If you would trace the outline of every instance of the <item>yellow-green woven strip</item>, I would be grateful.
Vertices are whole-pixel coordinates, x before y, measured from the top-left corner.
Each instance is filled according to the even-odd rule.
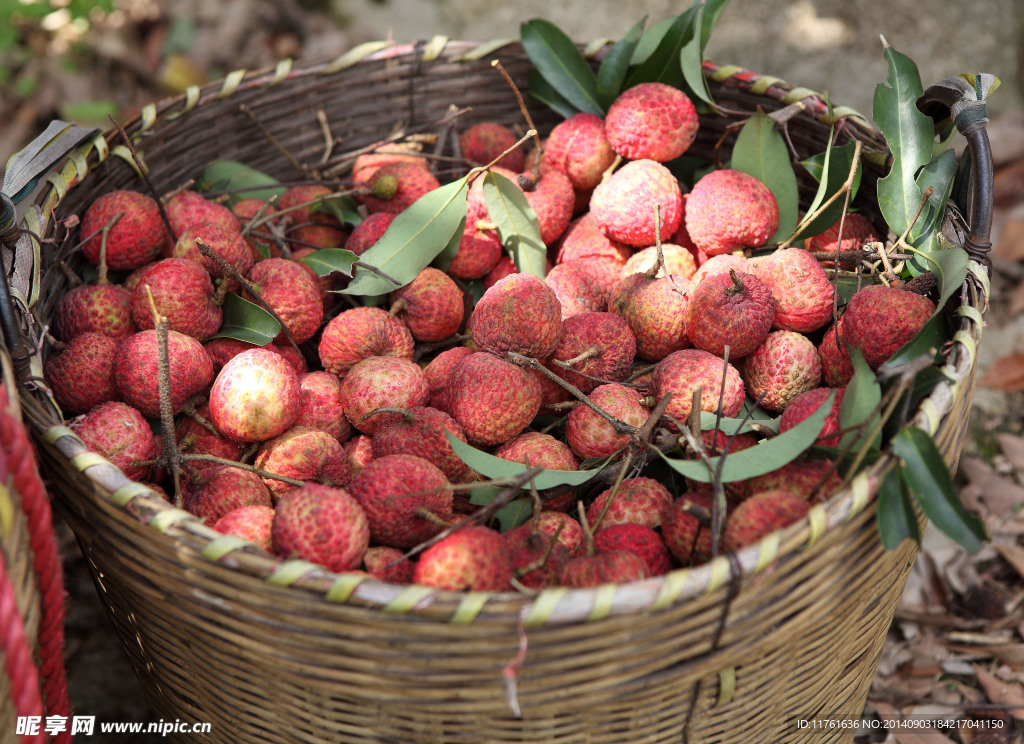
[[[781,78],[765,75],[753,82],[750,88],[751,92],[757,95],[764,95],[767,90],[774,84],[784,82]]]
[[[760,546],[754,572],[759,573],[769,566],[777,558],[779,546],[779,534],[777,531],[769,534],[760,542]]]
[[[97,151],[98,161],[103,162],[109,155],[109,147],[102,133],[97,133],[91,140],[91,142],[95,147]]]
[[[356,64],[369,55],[389,47],[393,45],[392,42],[384,41],[373,41],[360,44],[338,57],[327,65],[321,72],[321,74],[331,74],[339,72],[348,68]]]
[[[852,518],[861,511],[866,508],[870,501],[870,485],[867,473],[862,471],[855,476],[851,483],[852,499],[850,514],[848,518]]]
[[[583,51],[583,56],[587,58],[592,57],[603,48],[608,45],[615,43],[615,40],[607,37],[591,40],[585,47]]]
[[[594,591],[594,603],[591,611],[588,617],[588,621],[592,621],[604,619],[609,615],[614,603],[615,596],[617,591],[617,585],[613,584],[607,584],[597,587]]]
[[[972,273],[982,286],[986,298],[991,295],[990,280],[986,269],[981,265],[972,261],[968,261],[968,270]]]
[[[272,85],[279,83],[286,79],[290,73],[292,66],[292,58],[286,58],[279,61],[275,69],[275,73],[270,83]]]
[[[184,105],[180,110],[166,114],[164,119],[171,121],[186,113],[195,107],[199,102],[201,91],[199,86],[193,85],[186,87]]]
[[[41,234],[42,228],[39,212],[34,208],[28,208],[23,215],[23,219],[29,232],[29,240],[32,247],[33,257],[31,284],[29,291],[30,295],[25,304],[26,309],[33,307],[40,297],[41,289],[42,272],[41,245],[38,238]],[[12,294],[17,295],[12,286]]]
[[[734,667],[730,667],[719,672],[719,693],[716,705],[723,705],[727,704],[733,700],[735,694],[736,680],[736,672]]]
[[[435,35],[424,47],[422,51],[421,60],[429,62],[438,59],[449,41],[449,37],[442,35]]]
[[[50,428],[43,433],[43,440],[52,445],[59,439],[66,436],[72,437],[79,442],[83,442],[72,429],[65,425],[58,425]]]
[[[824,535],[827,529],[827,514],[822,504],[818,504],[810,508],[808,515],[810,531],[807,547],[811,547],[819,539]]]
[[[461,600],[458,607],[450,619],[451,624],[469,624],[473,622],[482,610],[491,595],[491,592],[469,592]]]
[[[76,172],[76,179],[81,181],[88,173],[88,163],[86,154],[91,147],[88,146],[76,148],[69,153],[69,162],[73,164]]]
[[[69,462],[70,466],[79,472],[81,472],[90,467],[99,464],[110,464],[108,460],[101,455],[91,451],[87,451],[74,456]]]
[[[524,621],[524,625],[528,627],[538,626],[547,623],[556,607],[568,591],[565,587],[543,590],[534,600]]]
[[[974,368],[977,350],[977,345],[973,337],[967,331],[959,330],[954,333],[952,340],[960,343],[966,348],[970,361],[970,367]]]
[[[61,172],[53,173],[48,174],[45,180],[51,184],[52,184],[57,193],[59,201],[62,201],[67,191],[69,184],[62,170]]]
[[[172,508],[158,513],[147,524],[163,533],[172,527],[184,521],[198,521],[198,518],[193,514],[183,509]]]
[[[335,580],[325,596],[327,601],[343,603],[348,601],[359,585],[369,578],[364,574],[358,573],[347,573],[345,574],[340,574]]]
[[[204,557],[214,561],[218,561],[231,552],[244,547],[254,545],[251,541],[242,538],[234,535],[224,535],[211,541],[201,552]]]
[[[0,536],[5,544],[9,540],[10,536],[10,531],[13,525],[14,509],[11,493],[6,484],[0,483]]]
[[[218,99],[228,97],[236,91],[242,80],[247,72],[245,69],[238,69],[230,72],[226,75],[221,88],[216,97]]]
[[[955,313],[957,316],[966,317],[974,321],[979,327],[982,327],[984,323],[983,316],[980,310],[970,305],[961,305],[956,309]]]
[[[715,591],[724,585],[727,581],[729,576],[730,568],[728,560],[722,556],[718,556],[710,561],[708,564],[710,574],[707,587],[704,592],[705,596]]]
[[[432,595],[435,591],[432,587],[420,585],[410,585],[405,589],[391,602],[382,608],[384,612],[395,614],[404,614],[411,611],[421,602]]]
[[[270,575],[266,578],[267,583],[279,586],[290,586],[302,577],[311,572],[318,570],[322,571],[323,567],[307,561],[299,560],[289,560],[278,565]]]
[[[783,96],[782,101],[787,104],[792,104],[800,102],[807,98],[819,98],[821,97],[819,93],[810,89],[801,87],[798,87],[793,89]]]
[[[154,491],[140,482],[133,481],[118,488],[111,494],[110,499],[112,502],[121,507],[125,507],[131,500],[138,496],[147,495],[156,495]]]
[[[680,569],[667,573],[662,579],[662,583],[658,595],[652,605],[652,610],[658,610],[663,609],[675,603],[682,594],[691,575],[691,571],[687,569]]]
[[[826,121],[826,123],[833,123],[844,117],[851,117],[858,118],[868,123],[869,121],[866,116],[852,107],[844,106],[833,107],[833,117],[832,121]],[[827,112],[824,118],[828,119]]]
[[[140,113],[140,126],[139,131],[142,132],[146,131],[154,125],[157,119],[156,108],[155,103],[149,103],[144,106]]]
[[[111,154],[115,156],[119,157],[129,164],[129,165],[136,174],[141,175],[139,168],[129,149],[123,145],[117,145],[111,149]],[[140,162],[147,173],[149,170],[142,158],[141,154],[139,154]]]
[[[453,58],[453,61],[474,61],[489,56],[499,49],[517,42],[517,39],[507,38],[505,39],[495,39],[479,45],[475,47],[471,50],[463,54]]]
[[[941,421],[942,415],[933,401],[929,398],[924,398],[920,404],[920,410],[924,415],[928,423],[928,433],[934,435],[938,428]]]
[[[734,65],[726,65],[721,67],[720,67],[711,75],[711,79],[717,82],[722,82],[727,79],[740,72],[744,71],[744,68]]]

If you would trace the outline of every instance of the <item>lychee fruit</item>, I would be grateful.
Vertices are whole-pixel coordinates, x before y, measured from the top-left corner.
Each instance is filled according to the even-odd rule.
[[[624,523],[603,527],[594,536],[594,552],[599,553],[622,549],[630,551],[642,558],[647,567],[647,576],[659,576],[668,573],[672,566],[672,556],[664,540],[656,530],[641,524],[633,523]]]
[[[428,461],[414,455],[396,454],[373,460],[353,476],[349,489],[367,514],[372,542],[398,548],[410,548],[438,534],[452,518],[452,493],[447,479],[442,471]]]
[[[586,516],[591,528],[598,531],[615,524],[633,523],[645,525],[653,529],[661,525],[665,513],[672,503],[673,497],[664,485],[651,477],[638,477],[624,480],[614,493],[612,487],[600,493],[587,509]]]
[[[880,240],[876,230],[868,218],[861,213],[851,213],[846,215],[844,220],[837,221],[825,231],[806,240],[805,247],[810,252],[860,251],[865,244]],[[840,261],[840,266],[847,268],[853,268],[854,261]],[[839,233],[840,221],[843,223],[842,241],[839,243]],[[833,266],[835,261],[822,261],[823,266]]]
[[[822,378],[825,384],[831,387],[845,387],[852,378],[854,373],[853,364],[843,336],[843,319],[841,316],[838,322],[829,327],[818,347],[818,353],[822,371]],[[839,332],[837,337],[837,327]]]
[[[459,135],[459,144],[463,157],[471,163],[479,166],[488,165],[516,143],[519,139],[511,130],[497,122],[486,121],[472,125]],[[518,148],[501,157],[496,165],[516,171],[522,170],[525,164],[525,153],[522,148]]]
[[[319,329],[323,318],[323,304],[317,284],[305,266],[283,258],[272,258],[255,263],[247,278],[252,282],[264,303],[274,310],[278,317],[291,334],[296,344],[300,344],[314,336]],[[287,343],[287,338],[283,331],[274,340],[279,343]]]
[[[379,212],[370,215],[355,227],[344,244],[344,248],[353,252],[358,256],[362,254],[379,240],[387,230],[396,215],[388,212]]]
[[[170,329],[201,340],[216,334],[223,320],[223,312],[208,273],[197,261],[184,258],[168,258],[158,262],[147,272],[132,294],[131,303],[132,318],[137,327],[142,330],[156,328],[150,300],[150,295],[160,315],[169,319]]]
[[[82,245],[82,255],[93,266],[99,266],[103,229],[120,213],[120,217],[108,232],[106,244],[106,265],[113,270],[133,270],[159,257],[170,240],[155,199],[139,192],[126,190],[117,190],[101,195],[90,204],[82,218],[79,232],[85,239]]]
[[[462,235],[458,249],[447,270],[449,275],[456,278],[471,280],[483,278],[492,270],[502,257],[503,249],[496,230],[492,229],[479,229],[476,225],[467,224]]]
[[[175,434],[179,450],[185,455],[209,455],[226,460],[235,461],[239,460],[241,453],[241,447],[239,443],[228,439],[199,422],[198,418],[191,415],[180,415],[175,427]],[[189,461],[190,468],[182,471],[182,483],[185,488],[189,487],[191,479],[191,470],[203,475],[206,471],[221,467],[220,464],[193,459]],[[209,423],[210,414],[208,404],[197,406],[195,413]]]
[[[444,432],[465,443],[466,439],[461,426],[448,414],[427,406],[418,406],[407,409],[403,414],[387,418],[379,425],[372,439],[373,458],[380,458],[393,454],[410,454],[424,458],[442,470],[452,483],[464,483],[474,479],[474,472],[454,452]]]
[[[461,345],[441,352],[424,367],[423,371],[429,385],[429,406],[450,415],[450,408],[448,394],[448,385],[451,374],[457,364],[475,351]]]
[[[370,178],[381,166],[391,163],[403,162],[412,164],[425,170],[429,170],[429,163],[420,153],[421,145],[414,143],[388,143],[378,147],[372,152],[360,155],[355,159],[352,169],[352,179],[355,186],[363,186],[367,184]]]
[[[538,179],[534,180],[529,173],[522,176],[531,180],[533,187],[524,190],[527,201],[537,217],[541,240],[548,246],[553,245],[564,232],[572,219],[575,202],[575,194],[569,178],[560,170],[552,169],[541,172]]]
[[[805,249],[789,248],[750,262],[751,271],[769,287],[777,302],[773,327],[807,334],[824,326],[832,316],[835,289],[822,267]]]
[[[734,417],[742,410],[745,398],[743,379],[736,367],[713,354],[699,349],[686,349],[672,353],[659,362],[653,371],[651,385],[651,395],[659,401],[670,392],[672,396],[665,413],[681,423],[685,422],[691,411],[693,394],[696,388],[702,387],[701,410],[714,413],[718,410],[720,397],[723,416]]]
[[[391,314],[405,321],[415,339],[424,342],[434,342],[443,340],[455,334],[461,325],[465,311],[462,292],[451,278],[443,272],[427,266],[410,283],[391,293]]]
[[[696,271],[697,267],[692,254],[684,247],[671,243],[662,243],[663,263],[657,274],[659,278],[668,275],[680,276],[685,279],[690,279]],[[653,268],[657,260],[657,246],[650,246],[638,251],[631,256],[623,268],[622,273],[623,277],[636,273],[647,272]]]
[[[780,330],[769,333],[763,344],[743,359],[741,364],[743,380],[749,393],[763,408],[776,413],[782,412],[793,398],[802,393],[817,387],[821,378],[821,365],[815,346],[807,337],[797,332]]]
[[[273,551],[279,555],[307,560],[324,566],[331,571],[345,571],[359,566],[369,545],[370,535],[367,517],[355,499],[345,489],[315,484],[306,484],[287,493],[277,505],[272,525]]]
[[[381,212],[400,213],[430,191],[439,188],[440,184],[437,178],[429,171],[414,163],[399,162],[386,164],[377,169],[369,178],[367,185],[371,190],[370,194],[361,197],[362,202],[371,213]]]
[[[661,206],[661,236],[668,237],[677,230],[680,222],[682,194],[677,180],[667,168],[654,160],[642,159],[627,163],[596,187],[591,198],[590,209],[596,224],[608,237],[635,247],[646,247],[657,243],[656,206]]]
[[[126,403],[119,401],[110,401],[97,406],[70,426],[89,449],[102,455],[132,480],[145,480],[151,470],[151,465],[135,465],[135,463],[154,459],[158,453],[156,439],[146,420],[140,412]]]
[[[486,291],[475,306],[470,322],[470,329],[475,343],[480,350],[499,355],[509,351],[536,358],[546,358],[554,352],[559,340],[562,322],[560,305],[553,291],[540,279],[530,274],[521,273],[508,276]]]
[[[687,201],[685,221],[688,234],[695,244],[706,252],[709,257],[751,247],[763,246],[772,236],[778,227],[779,219],[778,203],[769,188],[754,176],[732,169],[719,169],[706,174],[695,183]]]
[[[795,522],[806,516],[810,508],[810,502],[787,491],[776,490],[758,493],[743,501],[732,510],[726,518],[721,544],[724,551],[735,551],[759,541],[766,536]]]
[[[505,254],[500,257],[498,261],[490,271],[483,277],[482,281],[485,289],[489,289],[500,280],[519,271],[510,255]],[[552,270],[551,262],[548,260],[545,265],[546,274]]]
[[[118,351],[114,369],[115,381],[124,401],[136,408],[147,418],[157,418],[160,414],[157,330],[146,330],[135,334],[124,341]],[[212,361],[200,342],[194,338],[171,330],[168,335],[171,408],[174,413],[180,412],[189,400],[209,387],[214,377]]]
[[[75,287],[61,296],[54,309],[53,321],[59,339],[68,342],[82,333],[98,333],[121,340],[135,333],[137,329],[131,315],[131,292],[120,286],[103,282]]]
[[[374,307],[357,307],[340,313],[329,321],[324,327],[319,344],[319,357],[325,369],[343,378],[357,362],[372,356],[393,356],[412,360],[414,343],[411,333],[404,323],[384,310]]]
[[[209,398],[211,420],[217,430],[230,439],[241,442],[261,442],[280,435],[293,425],[301,408],[301,396],[298,376],[288,362],[275,352],[261,348],[254,348],[238,354],[225,365],[214,381]]]
[[[261,348],[255,344],[228,337],[215,337],[206,340],[203,344],[213,363],[215,374],[219,372],[228,361],[243,351],[254,348]],[[273,350],[270,344],[261,347]]]
[[[654,362],[660,361],[672,353],[689,347],[690,343],[685,331],[685,313],[691,284],[681,277],[670,276],[654,279],[645,272],[628,276],[621,280],[610,296],[608,308],[611,313],[621,316],[628,324],[636,340],[636,354],[642,359]]]
[[[871,369],[876,370],[889,359],[904,345],[913,339],[930,319],[935,310],[935,304],[928,298],[912,291],[879,285],[869,285],[856,292],[848,303],[842,321],[843,338],[853,347],[860,350]]]
[[[369,462],[373,461],[372,447],[373,437],[361,434],[357,434],[343,444],[344,449],[352,476],[362,470]]]
[[[116,384],[114,373],[115,361],[121,341],[102,334],[89,332],[75,336],[59,354],[49,357],[44,366],[44,375],[57,403],[66,413],[83,413],[102,403],[120,399],[120,394]]]
[[[618,549],[593,554],[577,556],[568,563],[562,577],[561,585],[574,588],[591,588],[609,584],[624,584],[648,578],[647,563],[635,553],[624,549]]]
[[[314,371],[301,374],[299,378],[301,403],[299,413],[292,425],[317,429],[324,431],[341,442],[347,440],[352,432],[352,427],[345,418],[341,394],[341,382],[337,376],[327,371]]]
[[[212,525],[215,530],[224,534],[236,536],[249,541],[268,552],[272,552],[272,524],[275,512],[274,507],[261,505],[253,505],[240,508],[226,514],[219,519]]]
[[[557,585],[571,557],[565,545],[546,532],[533,529],[532,523],[507,531],[503,536],[510,549],[517,579],[522,585],[532,589],[541,589]]]
[[[189,190],[183,190],[164,201],[164,209],[175,234],[179,236],[195,223],[212,223],[240,233],[240,225],[237,217],[229,208],[212,201],[195,191]]]
[[[561,338],[550,359],[570,365],[571,370],[554,364],[553,369],[568,382],[588,394],[604,381],[619,381],[628,377],[636,352],[636,340],[627,322],[620,316],[606,312],[584,312],[563,320]]]
[[[205,470],[200,479],[191,479],[188,489],[183,494],[184,508],[196,516],[207,519],[212,524],[230,512],[245,506],[272,506],[271,494],[259,475],[250,471],[226,465],[218,465]]]
[[[412,582],[415,565],[412,561],[404,559],[404,554],[400,549],[384,546],[370,546],[363,556],[363,563],[367,572],[376,579],[389,583],[406,585]]]
[[[681,156],[694,141],[699,125],[696,109],[687,95],[677,88],[658,82],[638,84],[622,92],[609,107],[604,127],[609,142],[616,153],[629,160],[648,159],[659,162],[668,162]]]
[[[794,396],[789,402],[782,414],[779,421],[779,434],[784,433],[812,415],[823,404],[830,394],[834,394],[831,409],[827,416],[823,427],[816,443],[825,446],[838,447],[841,439],[839,417],[841,405],[845,392],[845,388],[817,387]]]
[[[776,302],[768,286],[755,276],[731,271],[728,275],[722,274],[709,277],[695,287],[690,294],[685,316],[686,333],[694,347],[724,357],[726,345],[730,347],[730,358],[742,357],[756,350],[764,341],[771,329],[775,312]]]
[[[713,497],[709,491],[704,489],[696,489],[683,494],[675,500],[665,514],[662,523],[662,536],[671,553],[684,566],[697,565],[707,561],[711,558],[712,537],[710,528],[703,523],[697,514],[701,511],[710,517]]]
[[[544,283],[553,291],[561,309],[561,316],[563,320],[578,314],[603,310],[607,305],[607,294],[596,283],[586,264],[596,263],[592,261],[574,261],[555,265],[544,279]]]
[[[597,226],[591,214],[587,212],[569,224],[560,241],[557,257],[557,264],[583,260],[598,260],[606,262],[620,270],[627,264],[632,254],[631,248],[625,244],[608,238]]]
[[[391,413],[370,413],[378,408],[409,408],[426,405],[429,399],[429,386],[422,370],[417,364],[404,358],[388,356],[366,358],[353,366],[341,383],[341,401],[346,418],[357,430],[373,436],[383,422],[397,414]]]
[[[534,467],[563,471],[579,471],[579,461],[567,445],[549,434],[538,432],[524,432],[513,437],[496,449],[493,454],[502,459]],[[539,493],[545,508],[563,511],[569,507],[575,489],[569,486],[540,489]]]
[[[303,354],[289,343],[272,343],[264,347],[280,355],[298,375],[303,374],[308,371],[308,364]]]
[[[499,532],[480,525],[472,525],[454,532],[425,550],[416,565],[413,578],[413,583],[454,591],[501,591],[509,589],[514,570],[511,551]]]
[[[469,442],[474,444],[493,445],[505,442],[525,429],[537,414],[541,404],[541,389],[535,377],[519,367],[489,353],[476,352],[462,360],[453,370],[449,383],[449,399],[450,413],[463,428]]]
[[[340,488],[348,485],[351,475],[347,458],[341,445],[336,439],[325,432],[319,430],[294,426],[282,434],[264,443],[259,450],[254,465],[267,472],[301,481],[311,481]],[[294,485],[284,481],[264,476],[263,480],[275,500],[294,489]]]
[[[583,459],[605,457],[625,447],[631,439],[628,433],[617,433],[610,423],[588,406],[578,405],[570,411],[566,423],[566,435],[567,443],[575,454]],[[593,403],[612,416],[638,429],[649,417],[650,412],[642,403],[642,396],[634,389],[615,383],[597,386],[588,396]]]
[[[752,273],[751,269],[748,269],[746,258],[740,255],[729,253],[711,257],[699,265],[691,279],[695,287],[704,279],[715,274],[728,274],[733,269],[737,274]]]
[[[566,174],[574,189],[583,190],[594,189],[600,182],[603,174],[612,164],[616,155],[606,135],[604,120],[600,116],[590,113],[577,113],[555,126],[549,135],[544,146],[542,165],[558,169]]]
[[[834,467],[834,463],[828,460],[799,460],[790,462],[771,472],[748,479],[745,483],[746,490],[752,495],[766,491],[777,490],[788,491],[812,503],[824,503],[841,487],[842,480],[838,472]]]
[[[195,241],[197,237],[202,239],[212,251],[234,268],[242,276],[246,276],[255,262],[248,244],[237,229],[226,228],[218,224],[201,222],[193,224],[180,233],[177,241],[170,252],[170,257],[190,259],[199,263],[213,279],[223,279],[233,291],[237,286],[237,280],[231,277],[224,278],[226,273],[215,260],[202,254]]]

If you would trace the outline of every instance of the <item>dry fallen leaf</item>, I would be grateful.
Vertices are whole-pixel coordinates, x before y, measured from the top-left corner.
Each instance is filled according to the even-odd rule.
[[[991,646],[986,650],[1002,663],[1016,670],[1024,671],[1024,643],[1011,643],[998,646]]]
[[[979,667],[975,667],[978,680],[991,702],[1000,705],[1023,706],[1010,708],[1007,710],[1015,719],[1024,720],[1024,686],[1019,683],[1009,682],[1000,679],[990,672]]]
[[[996,544],[996,549],[1000,554],[1014,569],[1021,577],[1024,577],[1024,548],[1014,544]]]
[[[995,434],[995,438],[999,445],[1002,453],[1013,466],[1015,468],[1020,471],[1024,471],[1024,437],[1008,433],[1001,432]],[[1024,282],[1020,286],[1024,289]]]
[[[993,362],[977,382],[979,386],[1001,390],[1005,392],[1018,392],[1024,390],[1024,354],[1016,353],[998,359]]]

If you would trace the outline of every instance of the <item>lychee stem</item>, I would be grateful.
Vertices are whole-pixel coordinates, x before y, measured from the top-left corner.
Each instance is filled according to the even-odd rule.
[[[85,283],[82,278],[72,271],[65,261],[60,261],[57,265],[57,267],[66,278],[72,287],[76,287],[83,286]]]
[[[854,180],[859,169],[863,144],[860,140],[854,138],[854,153],[851,159],[851,165],[846,179],[839,189],[816,209],[811,215],[807,215],[798,225],[790,237],[779,245],[779,249],[785,249],[791,246],[796,239],[811,223],[827,209],[842,195],[844,196],[844,207],[842,213],[845,217],[849,203],[849,195],[852,191]]]
[[[582,500],[577,500],[577,506],[578,520],[582,527],[584,539],[584,545],[583,554],[587,556],[593,556],[595,552],[594,546],[593,531],[586,517],[586,510]],[[608,503],[612,499],[609,495]]]
[[[176,243],[178,238],[172,226],[160,197],[148,175],[148,171],[139,156],[134,144],[122,125],[109,113],[108,117],[123,138],[139,173],[156,204],[172,244]]]
[[[731,297],[743,292],[745,288],[744,282],[743,281],[734,269],[730,268],[729,274],[733,284],[732,286],[725,289],[725,295]]]
[[[543,555],[536,559],[530,563],[516,569],[515,574],[517,578],[525,575],[546,565],[562,531],[566,522],[560,522],[557,527],[555,532],[548,541]],[[539,515],[539,510],[536,511]],[[537,534],[535,529],[534,534]]]
[[[172,475],[174,505],[181,509],[183,504],[180,479],[181,454],[178,448],[175,436],[174,416],[171,398],[170,365],[168,344],[169,328],[169,320],[158,312],[150,287],[146,283],[145,288],[156,322],[155,326],[157,335],[158,353],[158,386],[163,454]]]
[[[211,422],[201,415],[196,408],[194,401],[190,400],[183,408],[183,412],[198,424],[214,434],[220,436],[220,434]]]
[[[110,231],[123,215],[124,211],[119,211],[102,227],[97,280],[97,284],[104,284],[108,283],[107,275],[108,269],[106,260],[108,237]]]
[[[263,224],[259,221],[266,217],[273,204],[277,199],[277,195],[273,194],[259,207],[253,217],[243,225],[240,233],[243,238],[248,237],[250,233],[258,224]]]
[[[565,368],[570,368],[589,359],[600,356],[602,349],[596,345],[592,345],[575,357],[571,359],[563,361],[559,360],[552,360],[559,366]]]
[[[360,424],[375,415],[383,413],[391,413],[401,415],[406,422],[411,422],[413,417],[410,409],[395,407],[378,407],[368,412],[358,419],[355,423]]]
[[[207,454],[193,453],[180,453],[180,458],[183,463],[193,462],[197,461],[218,464],[230,467],[234,467],[254,473],[263,478],[280,481],[295,486],[301,486],[308,482],[285,476],[238,461]],[[164,465],[162,457],[155,460],[147,461],[142,461],[138,464],[147,465]]]
[[[610,177],[623,161],[623,157],[617,153],[612,163],[603,171],[601,179],[602,183]]]
[[[512,90],[529,129],[528,135],[535,138],[535,146],[538,151],[538,156],[535,160],[531,173],[534,183],[540,178],[539,165],[542,153],[542,147],[536,127],[518,87],[504,68],[498,59],[494,59],[491,64],[503,77]],[[514,146],[518,147],[522,140]]]
[[[655,204],[655,227],[656,249],[656,259],[653,265],[646,273],[651,279],[656,279],[664,264],[664,254],[661,239],[661,204]]]
[[[399,297],[391,306],[388,314],[395,316],[408,309],[408,303],[404,297]]]

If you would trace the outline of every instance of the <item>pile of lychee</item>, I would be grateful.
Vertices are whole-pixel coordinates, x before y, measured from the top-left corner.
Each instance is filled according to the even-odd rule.
[[[357,186],[363,219],[354,227],[313,206],[333,189],[323,185],[293,186],[271,205],[250,198],[226,205],[187,188],[160,200],[177,241],[172,241],[156,199],[140,191],[114,191],[96,199],[80,217],[81,253],[100,278],[67,291],[54,311],[45,381],[79,437],[134,479],[175,498],[220,532],[244,537],[277,557],[308,559],[336,572],[363,571],[380,580],[455,589],[529,591],[555,585],[579,587],[633,581],[711,559],[711,486],[665,476],[649,445],[675,433],[673,457],[699,457],[680,435],[699,387],[701,410],[738,418],[747,403],[780,417],[779,431],[795,426],[836,393],[817,447],[769,474],[726,484],[727,510],[719,551],[737,550],[801,518],[841,482],[834,461],[841,396],[853,373],[848,344],[875,370],[919,331],[936,307],[925,295],[869,283],[838,312],[833,277],[809,249],[793,247],[750,257],[776,233],[780,211],[771,191],[755,177],[730,169],[714,170],[687,186],[665,166],[693,143],[699,118],[685,93],[657,82],[626,89],[604,117],[579,113],[556,126],[532,157],[515,148],[493,167],[522,186],[550,255],[546,279],[518,272],[489,217],[479,177],[470,184],[465,231],[448,269],[429,267],[375,306],[337,292],[349,279],[336,273],[321,277],[299,259],[323,248],[347,248],[359,256],[382,237],[396,215],[441,183],[430,160],[412,144],[392,144],[355,160],[349,187]],[[561,471],[600,467],[602,475],[583,485],[521,491],[540,510],[502,534],[495,519],[474,524],[472,494],[487,481],[454,453],[445,434],[511,462]],[[267,306],[287,329],[265,347],[219,335],[228,291]],[[489,164],[519,139],[510,128],[489,121],[466,128],[458,141],[466,165]],[[162,455],[159,333],[158,323],[168,324],[170,407],[181,468],[173,479]],[[867,218],[849,213],[841,247],[833,230],[814,239],[813,251],[855,248],[879,238]],[[704,430],[703,447],[710,456],[759,446],[761,435]],[[671,395],[660,420],[649,422],[654,406]],[[199,252],[198,237],[221,261]]]

